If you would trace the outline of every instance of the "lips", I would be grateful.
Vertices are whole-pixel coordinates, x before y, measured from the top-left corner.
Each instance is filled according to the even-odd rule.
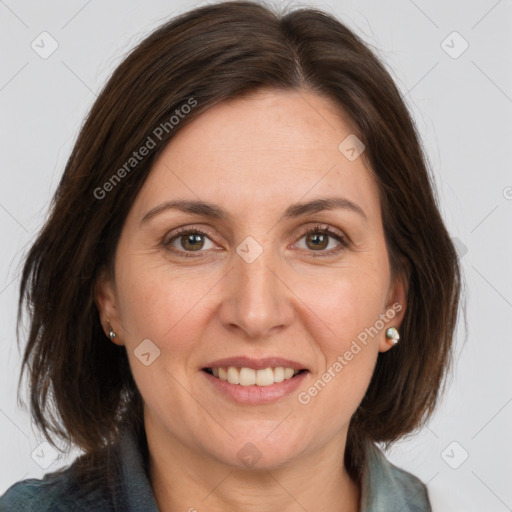
[[[212,389],[217,396],[223,396],[232,402],[245,405],[260,405],[269,404],[293,395],[299,386],[303,385],[310,374],[309,370],[295,370],[288,368],[289,372],[294,373],[292,377],[286,378],[280,382],[275,381],[271,382],[264,374],[264,380],[256,383],[252,385],[250,380],[245,381],[246,385],[242,384],[234,384],[219,377],[215,377],[211,368],[203,368],[203,371],[198,372],[204,376],[205,390],[205,397],[209,397],[208,394]],[[256,370],[252,368],[242,367],[240,371],[269,373],[274,372],[279,368],[283,369],[283,367],[277,367],[273,370],[269,366],[269,370],[263,369]],[[226,375],[237,371],[236,367],[227,367]],[[247,377],[242,376],[242,381]],[[221,368],[216,368],[219,372]]]

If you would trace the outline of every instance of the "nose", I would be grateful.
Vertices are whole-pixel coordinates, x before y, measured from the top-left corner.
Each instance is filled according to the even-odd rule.
[[[240,330],[246,338],[253,340],[266,338],[290,325],[294,317],[293,294],[286,284],[286,278],[279,258],[273,256],[272,251],[266,248],[254,261],[249,262],[236,253],[233,258],[233,266],[227,276],[225,295],[221,305],[219,314],[222,323],[225,328],[232,331],[239,331],[236,335],[241,336]]]

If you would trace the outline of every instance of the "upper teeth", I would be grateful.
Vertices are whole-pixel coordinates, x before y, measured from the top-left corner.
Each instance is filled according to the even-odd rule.
[[[230,366],[226,368],[222,367],[211,369],[214,376],[222,380],[227,381],[232,384],[238,384],[244,386],[256,385],[259,386],[267,386],[272,384],[281,382],[292,377],[300,371],[292,368],[279,367],[256,370],[246,367],[238,368]]]

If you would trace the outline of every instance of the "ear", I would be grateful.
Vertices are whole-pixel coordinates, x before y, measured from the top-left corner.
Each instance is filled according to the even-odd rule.
[[[95,284],[94,291],[94,301],[98,310],[101,324],[106,335],[110,341],[108,321],[116,335],[113,342],[118,345],[123,345],[122,340],[123,338],[121,329],[121,325],[117,303],[117,297],[115,284],[104,267],[100,272]]]
[[[386,305],[384,309],[382,318],[385,323],[384,328],[379,336],[379,352],[385,352],[394,346],[386,337],[386,330],[390,327],[395,327],[399,333],[402,322],[405,315],[409,278],[409,263],[404,261],[404,269],[396,274],[390,285],[386,301]]]

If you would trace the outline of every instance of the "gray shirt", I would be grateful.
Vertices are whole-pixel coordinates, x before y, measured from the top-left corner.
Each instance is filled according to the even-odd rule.
[[[147,457],[142,444],[131,431],[124,430],[115,448],[114,456],[109,458],[109,464],[114,468],[112,485],[106,485],[105,472],[99,471],[95,481],[94,478],[85,485],[78,482],[73,471],[76,461],[64,471],[48,473],[41,479],[27,479],[13,484],[0,499],[0,512],[62,512],[66,511],[111,512],[159,512],[148,476],[147,465]],[[368,449],[368,464],[363,474],[362,480],[360,512],[432,512],[426,487],[418,478],[390,463],[378,446],[372,443]]]

